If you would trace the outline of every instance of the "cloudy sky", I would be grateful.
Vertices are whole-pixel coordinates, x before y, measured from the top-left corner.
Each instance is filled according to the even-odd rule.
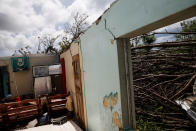
[[[96,20],[110,5],[114,0],[0,0],[0,56],[8,56],[13,54],[16,49],[19,49],[28,45],[33,49],[37,49],[38,45],[38,36],[51,35],[51,37],[56,36],[63,33],[64,25],[66,23],[71,23],[71,19],[76,12],[84,13],[89,16],[88,21],[90,24]],[[167,31],[179,31],[180,25],[179,23],[166,27]],[[162,41],[166,39],[173,40],[173,36],[160,35],[156,42]],[[157,30],[160,31],[165,31],[165,28]]]
[[[0,0],[0,56],[7,56],[12,55],[15,49],[21,48],[29,44],[32,48],[36,48],[38,44],[38,36],[50,34],[50,35],[55,36],[62,33],[65,23],[70,23],[73,16],[76,12],[85,13],[89,16],[88,21],[90,23],[94,22],[103,12],[103,11],[109,7],[109,5],[115,0]]]

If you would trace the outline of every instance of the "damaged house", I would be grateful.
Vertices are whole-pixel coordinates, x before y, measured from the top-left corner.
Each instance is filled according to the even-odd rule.
[[[23,57],[4,57],[0,58],[0,64],[1,76],[0,74],[1,80],[1,99],[5,97],[11,96],[13,97],[25,95],[30,95],[34,94],[34,90],[33,85],[34,85],[33,67],[40,66],[47,66],[61,63],[58,57],[59,56],[41,55],[31,55],[33,56]]]
[[[163,1],[151,0],[146,1],[144,0],[117,0],[112,4],[110,8],[91,25],[85,33],[81,35],[78,43],[73,43],[67,51],[61,54],[59,59],[57,56],[29,56],[29,68],[18,72],[13,72],[11,62],[11,58],[1,58],[0,61],[1,78],[3,78],[1,85],[1,98],[8,96],[12,96],[14,97],[28,95],[23,97],[28,99],[28,101],[24,99],[20,100],[13,104],[9,100],[5,100],[1,107],[0,121],[5,123],[11,120],[19,121],[19,118],[24,118],[27,116],[31,116],[32,108],[36,114],[32,117],[43,116],[44,110],[42,105],[43,101],[47,106],[47,113],[56,115],[60,113],[59,110],[66,110],[66,113],[74,113],[74,118],[69,119],[78,122],[76,122],[82,129],[92,131],[114,131],[136,129],[135,110],[132,67],[131,52],[131,46],[129,42],[130,38],[143,34],[162,27],[196,15],[196,0],[171,0],[161,0]],[[47,84],[50,80],[46,78],[43,84],[46,87],[45,90],[49,88],[48,93],[40,91],[39,87],[37,92],[35,91],[37,83],[36,78],[50,76],[51,82],[51,86]],[[14,110],[18,103],[34,103],[25,108],[25,104],[20,109],[26,110],[28,115],[24,117],[22,112]],[[51,75],[49,73],[50,66],[61,64],[61,73]],[[73,110],[68,108],[68,96],[70,96],[73,106]],[[33,94],[33,97],[29,99],[29,94]],[[34,73],[36,66],[39,70]],[[52,80],[53,75],[56,77]],[[14,111],[15,115],[11,115]],[[41,78],[39,81],[43,82]]]

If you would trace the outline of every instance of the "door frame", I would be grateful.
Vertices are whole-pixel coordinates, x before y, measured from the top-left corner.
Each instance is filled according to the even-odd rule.
[[[2,98],[6,97],[5,90],[6,87],[4,87],[4,84],[6,84],[8,89],[7,90],[8,95],[11,95],[10,82],[10,74],[8,70],[9,70],[8,66],[4,65],[6,66],[0,66],[0,82],[2,83],[2,87],[0,87],[3,92],[1,95],[1,97],[4,97]],[[7,78],[8,78],[6,83],[4,83],[4,76],[5,78],[4,73],[7,73]],[[3,69],[4,68],[6,69]]]

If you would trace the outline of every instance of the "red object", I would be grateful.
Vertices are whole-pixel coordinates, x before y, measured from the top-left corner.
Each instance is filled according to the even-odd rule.
[[[21,100],[19,95],[16,99],[16,102],[22,101]]]
[[[64,94],[67,94],[66,83],[66,73],[65,70],[66,72],[65,67],[65,62],[64,58],[61,58],[62,74],[62,89]]]

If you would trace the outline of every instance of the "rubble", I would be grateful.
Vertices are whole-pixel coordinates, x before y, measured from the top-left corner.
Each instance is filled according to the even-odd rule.
[[[41,126],[27,129],[19,130],[16,131],[81,131],[83,130],[72,121],[69,121],[61,125],[53,125],[53,124]]]
[[[38,122],[37,119],[35,119],[31,121],[27,124],[26,128],[31,128],[36,126]]]

